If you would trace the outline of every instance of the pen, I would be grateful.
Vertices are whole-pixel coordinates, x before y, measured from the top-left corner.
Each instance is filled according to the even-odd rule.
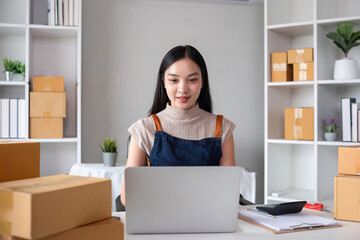
[[[276,217],[265,212],[261,212],[261,211],[255,209],[247,208],[247,210],[248,210],[255,213],[265,216],[274,218]]]

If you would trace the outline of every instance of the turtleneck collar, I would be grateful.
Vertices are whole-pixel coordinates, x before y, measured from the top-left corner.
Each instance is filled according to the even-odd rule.
[[[184,110],[172,107],[169,102],[168,104],[167,102],[164,112],[167,115],[172,118],[179,119],[191,119],[200,116],[200,115],[202,111],[197,103],[193,108],[186,110]]]

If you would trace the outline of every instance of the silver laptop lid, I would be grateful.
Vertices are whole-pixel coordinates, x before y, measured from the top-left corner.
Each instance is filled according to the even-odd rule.
[[[237,217],[240,188],[241,171],[239,167],[130,167],[125,169],[126,213],[126,228],[128,233],[183,233],[206,232],[231,232],[235,231],[237,223]]]

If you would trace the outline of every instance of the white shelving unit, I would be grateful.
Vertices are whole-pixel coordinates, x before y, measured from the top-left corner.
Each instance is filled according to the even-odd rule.
[[[360,103],[360,79],[340,80],[333,80],[333,69],[335,60],[340,59],[344,56],[326,35],[329,31],[336,31],[338,23],[346,21],[352,22],[357,32],[360,28],[360,0],[265,0],[264,8],[265,24],[264,30],[265,42],[265,57],[264,61],[265,69],[265,115],[265,203],[296,200],[319,201],[333,198],[334,178],[337,173],[337,147],[342,146],[351,146],[360,144],[337,141],[331,142],[324,141],[321,121],[329,115],[341,117],[340,97],[355,97]],[[271,82],[270,53],[274,52],[307,47],[314,47],[314,81],[292,82]],[[314,141],[284,140],[284,109],[288,107],[314,107]],[[356,59],[360,65],[360,47],[350,50],[349,57]],[[341,129],[338,129],[338,136],[341,140]],[[276,197],[272,195],[278,193]]]
[[[42,75],[64,76],[64,86],[67,97],[66,104],[67,112],[67,116],[64,120],[64,138],[58,139],[33,139],[29,138],[29,121],[26,121],[26,135],[25,140],[41,142],[41,157],[40,172],[41,176],[69,172],[72,165],[77,162],[81,162],[81,18],[82,1],[79,0],[79,22],[78,26],[52,26],[40,24],[34,16],[40,11],[39,6],[43,7],[48,1],[40,0],[0,0],[0,58],[6,57],[24,62],[26,67],[25,82],[4,82],[5,77],[3,73],[0,74],[0,98],[21,98],[26,100],[26,119],[29,119],[29,91],[31,91],[32,81],[33,76]],[[2,63],[0,65],[0,72],[4,71]]]

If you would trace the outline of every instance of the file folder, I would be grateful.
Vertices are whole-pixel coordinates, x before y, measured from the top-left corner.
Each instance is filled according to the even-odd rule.
[[[277,234],[282,233],[288,233],[292,232],[312,230],[328,228],[338,227],[342,226],[336,220],[325,218],[302,212],[298,213],[290,214],[279,215],[273,218],[255,213],[251,211],[244,209],[240,209],[238,213],[238,218],[253,224],[267,229]]]

